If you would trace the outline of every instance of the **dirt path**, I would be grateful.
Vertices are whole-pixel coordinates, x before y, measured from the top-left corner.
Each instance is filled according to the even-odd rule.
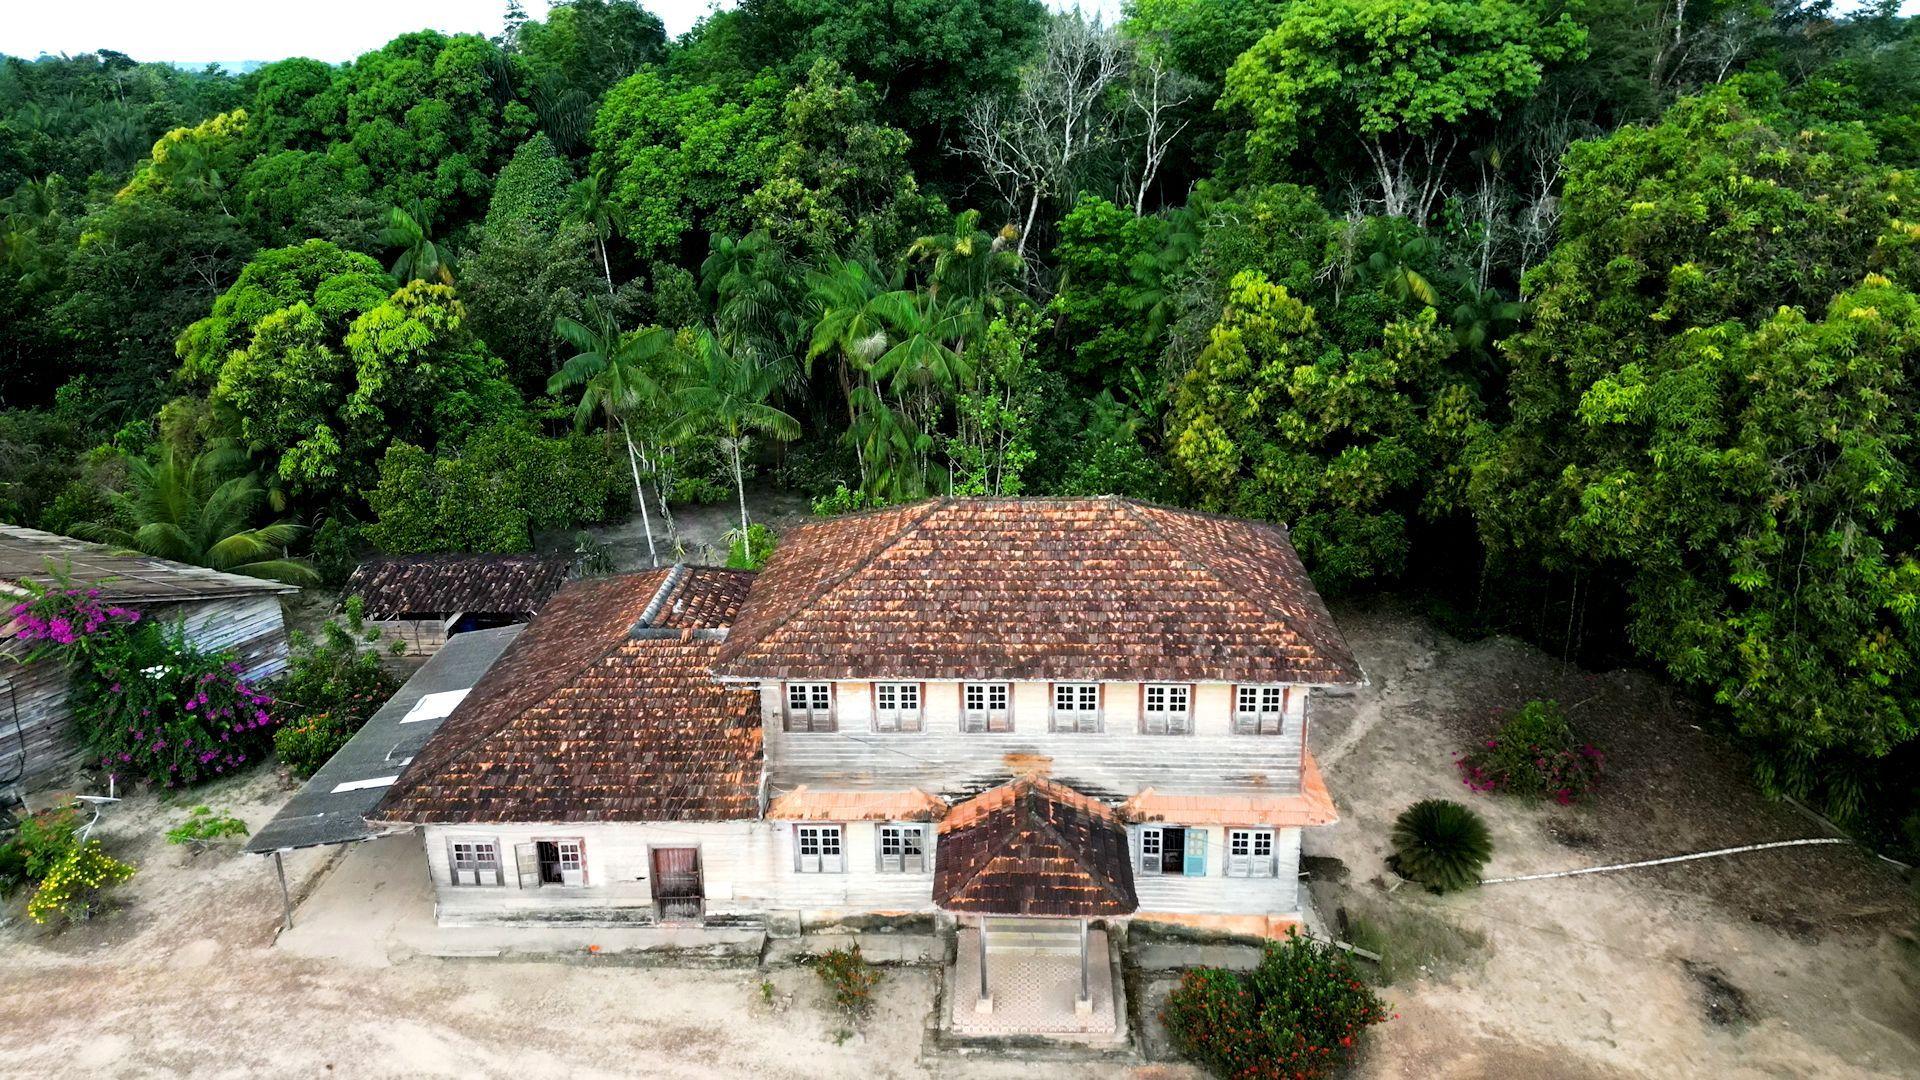
[[[1369,688],[1316,706],[1312,736],[1343,815],[1340,825],[1308,834],[1307,854],[1340,859],[1347,879],[1313,884],[1323,918],[1342,908],[1384,932],[1410,971],[1386,991],[1401,1018],[1376,1031],[1362,1074],[1376,1077],[1911,1076],[1920,1071],[1920,1001],[1910,980],[1915,969],[1893,933],[1912,925],[1913,907],[1898,882],[1853,848],[1801,848],[1644,871],[1488,887],[1442,898],[1411,888],[1385,891],[1386,834],[1395,813],[1420,797],[1441,796],[1468,802],[1486,816],[1497,845],[1488,875],[1533,873],[1814,834],[1806,820],[1754,794],[1736,755],[1703,730],[1651,680],[1635,671],[1588,675],[1508,639],[1463,645],[1402,612],[1365,607],[1335,613],[1370,677]],[[1498,728],[1502,714],[1537,696],[1577,703],[1576,722],[1610,754],[1608,781],[1588,804],[1574,807],[1526,804],[1467,793],[1451,764],[1454,752]]]

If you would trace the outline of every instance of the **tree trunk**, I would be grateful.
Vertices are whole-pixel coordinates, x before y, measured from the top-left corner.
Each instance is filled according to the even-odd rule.
[[[640,473],[638,455],[628,427],[623,420],[621,427],[627,450],[636,490],[636,499],[639,504],[649,552],[650,566],[658,566],[657,554],[652,534],[646,496]]]
[[[596,236],[597,242],[603,265],[603,272],[610,295],[614,292],[614,285],[612,280],[606,240],[604,236]]]
[[[750,557],[751,554],[747,536],[748,524],[747,508],[744,496],[744,483],[739,439],[735,438],[731,443],[732,459],[741,516],[741,531],[743,548]]]
[[[1021,232],[1016,248],[1016,254],[1024,258],[1024,249],[1030,235],[1040,199],[1040,187],[1036,184],[1034,188],[1024,226]]]

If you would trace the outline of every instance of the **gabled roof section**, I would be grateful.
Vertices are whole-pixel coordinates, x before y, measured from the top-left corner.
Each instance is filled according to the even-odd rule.
[[[297,585],[228,573],[19,526],[0,524],[0,583],[29,581],[43,585],[55,584],[56,572],[67,575],[75,585],[100,588],[103,596],[121,603],[170,603],[249,595],[291,594],[299,591]]]
[[[758,694],[714,682],[708,668],[753,578],[748,572],[678,566],[637,574],[573,582],[561,589],[446,721],[368,819],[414,823],[733,820],[757,817],[762,754]]]
[[[946,911],[1003,915],[1095,917],[1131,914],[1139,907],[1124,828],[1109,807],[1066,786],[1040,778],[1026,778],[988,790],[953,807],[941,825],[932,894],[935,904]]]
[[[1090,499],[943,499],[809,524],[788,533],[758,580],[715,664],[720,677],[768,679],[858,677],[1052,679],[1357,683],[1362,675],[1282,527],[1110,498]]]
[[[529,619],[566,581],[573,561],[565,556],[456,554],[452,555],[420,555],[373,559],[361,563],[347,580],[343,593],[364,599],[366,617],[378,620],[449,616],[456,613]]]

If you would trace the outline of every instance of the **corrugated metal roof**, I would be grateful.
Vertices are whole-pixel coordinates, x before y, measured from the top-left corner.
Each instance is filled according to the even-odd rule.
[[[175,602],[239,595],[298,592],[297,585],[228,573],[147,555],[117,550],[109,546],[19,526],[0,524],[0,581],[54,584],[57,572],[64,572],[77,585],[100,588],[104,597],[123,603]]]
[[[457,704],[449,698],[473,687],[525,628],[514,625],[454,635],[370,718],[365,726],[264,826],[250,838],[244,850],[255,854],[368,839],[378,832],[365,819],[397,777],[437,731],[449,714],[433,706]]]

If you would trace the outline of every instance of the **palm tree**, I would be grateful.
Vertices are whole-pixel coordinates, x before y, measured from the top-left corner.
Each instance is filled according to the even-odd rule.
[[[949,300],[984,301],[992,295],[1010,288],[1024,266],[1021,256],[1008,246],[1010,232],[990,233],[979,227],[980,211],[968,210],[955,215],[950,232],[920,237],[909,246],[907,256],[917,261],[931,262],[928,291]]]
[[[603,417],[610,431],[618,427],[625,442],[652,565],[659,565],[642,478],[642,466],[651,475],[654,470],[642,441],[637,445],[631,426],[638,415],[651,409],[656,411],[664,398],[663,389],[647,368],[671,343],[673,335],[658,326],[633,333],[622,332],[611,315],[597,305],[589,306],[589,324],[562,315],[556,319],[555,331],[579,351],[550,378],[548,389],[553,395],[580,386],[581,398],[576,410],[575,423],[583,429],[597,412]],[[660,496],[663,513],[667,506],[663,492]],[[669,535],[673,532],[670,514],[667,519]]]
[[[763,362],[781,361],[791,355],[791,344],[799,334],[799,324],[791,299],[797,292],[796,273],[789,260],[765,232],[756,231],[736,240],[721,236],[712,238],[710,253],[701,266],[702,287],[714,305],[716,330],[724,346],[735,352],[751,351]]]
[[[250,525],[267,495],[253,474],[244,471],[246,456],[233,447],[215,446],[189,459],[168,447],[158,459],[136,459],[130,462],[127,491],[108,493],[111,503],[131,528],[112,523],[86,523],[75,527],[75,535],[146,554],[248,576],[302,584],[319,584],[319,576],[306,561],[285,557],[285,549],[304,530],[297,524],[279,522],[255,528]]]
[[[871,305],[884,289],[877,272],[870,263],[829,256],[825,267],[808,275],[808,300],[812,314],[805,359],[809,374],[813,361],[830,352],[837,356],[836,374],[852,423],[858,411],[852,396],[857,388],[853,373],[867,374],[876,358],[889,347],[886,329]]]
[[[394,207],[389,210],[388,224],[381,233],[380,240],[385,246],[401,249],[391,269],[392,275],[403,284],[413,280],[437,281],[450,286],[453,282],[451,259],[431,237],[431,215],[417,199],[407,208]]]
[[[716,433],[721,450],[728,455],[735,480],[741,517],[741,535],[746,537],[749,524],[744,493],[743,454],[753,433],[764,433],[785,441],[799,437],[801,430],[796,419],[767,402],[786,379],[781,365],[730,352],[715,335],[703,330],[696,341],[695,354],[674,397],[681,411],[681,431],[709,430]]]
[[[607,244],[614,233],[624,226],[626,218],[623,209],[612,199],[613,185],[611,173],[602,166],[575,183],[572,189],[572,216],[590,229],[595,239],[609,293],[614,291]]]

